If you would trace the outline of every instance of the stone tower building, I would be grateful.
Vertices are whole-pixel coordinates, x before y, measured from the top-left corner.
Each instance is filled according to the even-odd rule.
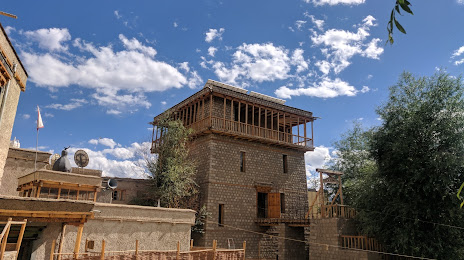
[[[190,152],[198,167],[197,182],[200,188],[201,205],[205,205],[210,215],[205,226],[205,233],[194,238],[196,246],[211,246],[213,238],[218,241],[218,247],[227,248],[241,245],[242,241],[247,241],[247,258],[258,259],[305,259],[309,256],[304,242],[305,238],[304,229],[309,226],[309,220],[305,218],[308,208],[304,153],[314,150],[312,130],[314,118],[312,113],[284,105],[286,101],[213,81],[209,79],[204,88],[170,109],[176,119],[182,120],[184,125],[194,130],[193,138],[190,145]],[[154,128],[152,152],[156,153],[163,133],[162,129],[157,129],[156,123],[162,115],[158,115],[154,120]]]

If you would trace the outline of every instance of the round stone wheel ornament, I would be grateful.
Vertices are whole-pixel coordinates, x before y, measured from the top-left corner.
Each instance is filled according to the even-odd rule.
[[[87,166],[89,162],[89,157],[87,153],[83,150],[77,150],[74,156],[74,160],[77,166],[83,168]]]

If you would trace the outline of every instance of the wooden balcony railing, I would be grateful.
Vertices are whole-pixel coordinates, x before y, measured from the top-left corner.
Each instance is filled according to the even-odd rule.
[[[313,140],[310,138],[293,134],[244,123],[217,117],[208,117],[185,126],[194,129],[194,135],[209,130],[220,132],[236,136],[270,142],[283,145],[290,145],[296,147],[306,148],[309,149],[313,148]],[[154,139],[152,142],[152,151],[156,152],[160,144],[161,146],[161,140],[158,135],[158,139]]]
[[[378,251],[382,251],[382,247],[378,242],[377,240],[373,238],[369,238],[365,236],[348,236],[342,235],[340,236],[341,242],[341,246],[346,249],[356,249],[367,250]]]
[[[311,218],[344,218],[351,219],[355,217],[356,215],[356,210],[346,205],[343,205],[335,204],[333,205],[325,205],[323,206],[315,212],[311,209],[310,209],[308,217]]]
[[[306,218],[257,218],[254,222],[260,226],[269,226],[276,225],[282,223],[288,224],[290,226],[309,226],[310,224],[310,219]]]

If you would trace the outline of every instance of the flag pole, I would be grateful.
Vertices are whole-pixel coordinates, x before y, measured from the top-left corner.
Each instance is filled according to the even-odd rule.
[[[36,168],[37,159],[38,155],[38,142],[39,128],[37,128],[37,132],[36,143],[36,152],[34,166],[34,171],[38,170]]]

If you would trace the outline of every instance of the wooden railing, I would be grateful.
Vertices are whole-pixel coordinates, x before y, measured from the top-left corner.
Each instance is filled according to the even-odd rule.
[[[306,218],[257,218],[254,222],[261,226],[270,226],[275,225],[281,223],[283,223],[294,226],[309,226],[310,224],[310,219]]]
[[[114,260],[118,259],[131,260],[189,260],[197,259],[206,260],[217,260],[221,259],[236,260],[245,260],[246,241],[243,241],[243,247],[240,249],[225,249],[217,248],[217,240],[213,240],[213,246],[210,248],[197,248],[193,247],[193,240],[191,240],[189,251],[180,251],[180,242],[177,242],[177,250],[139,250],[139,244],[137,239],[135,245],[135,250],[115,251],[109,251],[105,250],[106,242],[102,239],[101,250],[98,252],[70,253],[55,253],[55,247],[52,246],[50,254],[50,260],[69,260],[73,259],[88,260]],[[57,243],[54,239],[53,243]]]
[[[341,246],[345,249],[358,249],[365,250],[378,251],[382,251],[382,247],[378,242],[377,240],[373,238],[369,238],[365,236],[350,236],[342,235],[340,236],[341,242]]]
[[[289,133],[283,132],[254,125],[217,117],[208,117],[185,126],[194,130],[194,133],[200,133],[209,129],[229,134],[251,138],[255,138],[263,140],[271,141],[276,143],[299,146],[307,148],[313,148],[313,140],[310,138]],[[161,144],[161,140],[158,135],[158,139],[152,141],[152,152],[156,152],[158,148]]]
[[[309,212],[308,210],[308,218],[344,218],[351,219],[355,217],[356,215],[356,210],[346,205],[343,205],[335,204],[333,205],[324,205],[318,209],[321,209],[316,211],[313,211],[311,207]]]

